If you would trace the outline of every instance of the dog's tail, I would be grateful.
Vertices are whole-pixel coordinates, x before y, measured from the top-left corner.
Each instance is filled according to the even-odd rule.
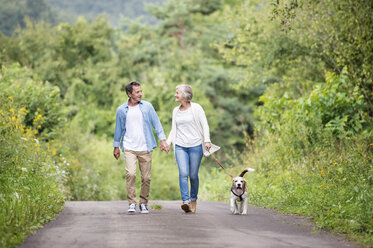
[[[252,172],[256,170],[251,168],[247,168],[241,172],[239,176],[239,177],[243,177],[247,172]]]

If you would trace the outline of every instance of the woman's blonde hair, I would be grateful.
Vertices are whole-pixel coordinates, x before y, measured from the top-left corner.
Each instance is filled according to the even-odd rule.
[[[190,102],[192,99],[193,95],[192,88],[191,86],[186,84],[184,84],[176,86],[176,89],[180,91],[183,96],[185,100],[185,101]]]

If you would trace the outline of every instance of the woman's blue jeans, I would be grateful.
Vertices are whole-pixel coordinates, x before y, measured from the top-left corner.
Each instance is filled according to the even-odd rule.
[[[179,183],[182,201],[185,202],[183,203],[197,200],[198,191],[199,185],[199,180],[198,173],[201,161],[203,155],[202,144],[194,147],[183,147],[176,145],[175,148],[175,155],[179,170]],[[190,197],[189,194],[189,187],[188,178],[190,178],[190,183],[191,187],[190,192]]]

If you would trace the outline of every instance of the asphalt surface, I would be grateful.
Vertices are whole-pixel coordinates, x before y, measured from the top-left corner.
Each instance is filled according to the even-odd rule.
[[[248,215],[231,215],[228,203],[206,202],[198,202],[196,214],[185,213],[181,210],[179,201],[149,201],[149,206],[162,205],[161,211],[150,208],[150,214],[127,214],[128,203],[124,201],[98,202],[88,201],[84,202],[67,202],[64,211],[57,216],[56,220],[49,223],[27,238],[21,248],[50,248],[85,247],[89,248],[134,247],[171,248],[176,247],[195,248],[204,247],[208,248],[247,247],[272,247],[276,248],[285,247],[360,247],[355,244],[348,242],[342,238],[321,230],[315,230],[310,220],[291,215],[278,214],[272,210],[249,206]]]

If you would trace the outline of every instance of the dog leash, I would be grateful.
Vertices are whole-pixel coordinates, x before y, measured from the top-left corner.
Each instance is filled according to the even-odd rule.
[[[227,172],[220,162],[208,151],[209,153],[213,158],[220,166],[228,176],[230,176],[233,180],[233,176]]]

